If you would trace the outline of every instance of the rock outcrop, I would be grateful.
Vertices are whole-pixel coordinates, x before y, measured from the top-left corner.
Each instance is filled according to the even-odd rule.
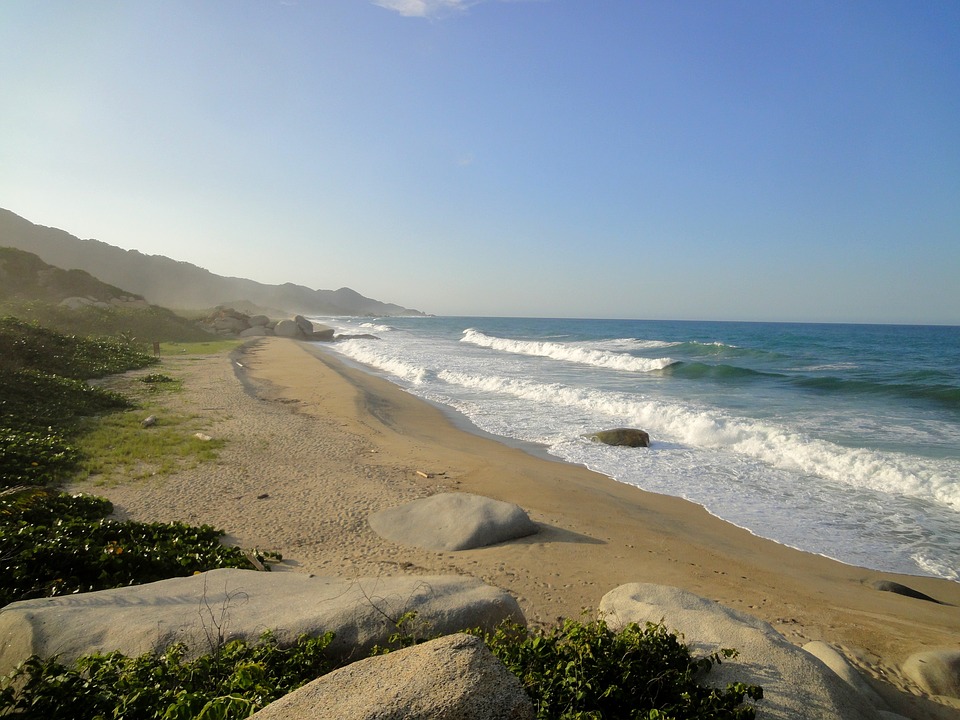
[[[385,655],[362,660],[328,674],[277,700],[252,716],[258,720],[312,720],[318,718],[336,718],[340,720],[404,720],[414,718],[437,720],[532,720],[535,716],[532,703],[518,681],[476,636],[455,634]]]
[[[706,676],[706,683],[723,687],[728,683],[738,681],[763,686],[764,698],[755,704],[760,710],[758,717],[785,720],[820,720],[824,718],[842,718],[846,720],[876,720],[879,710],[815,657],[791,644],[770,625],[749,615],[730,609],[686,591],[671,587],[638,583],[619,586],[601,599],[600,610],[610,626],[616,628],[632,622],[664,622],[668,630],[679,632],[695,654],[708,654],[723,648],[735,648],[739,653],[737,658],[725,661]]]
[[[453,576],[404,576],[348,580],[286,572],[261,572],[221,568],[192,576],[125,588],[15,602],[0,609],[0,676],[34,653],[45,659],[57,654],[66,663],[86,653],[118,650],[131,656],[163,649],[175,642],[184,642],[194,656],[210,651],[215,643],[241,637],[254,643],[266,629],[272,629],[280,644],[292,644],[300,634],[336,633],[328,651],[336,658],[363,657],[374,644],[385,644],[396,629],[395,621],[410,610],[416,613],[414,630],[424,636],[457,632],[467,628],[481,627],[492,631],[503,619],[524,623],[523,615],[514,597],[472,578]]]
[[[517,505],[467,493],[442,493],[372,514],[369,518],[370,527],[381,537],[400,544],[441,551],[464,550],[491,545],[534,534],[538,530],[525,511]]]
[[[223,336],[243,338],[274,335],[293,339],[323,341],[333,341],[335,332],[333,328],[313,323],[301,315],[275,322],[263,315],[249,316],[232,308],[219,307],[199,323],[210,332]]]
[[[645,431],[639,429],[627,428],[615,428],[590,434],[586,437],[591,440],[609,445],[617,446],[640,447],[649,447],[650,441],[649,434]]]

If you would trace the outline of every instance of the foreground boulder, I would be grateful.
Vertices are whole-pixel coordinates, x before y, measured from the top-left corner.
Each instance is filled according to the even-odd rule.
[[[258,720],[302,720],[335,717],[339,720],[406,720],[417,718],[436,720],[533,720],[535,715],[532,703],[515,676],[490,652],[479,638],[463,634],[455,634],[385,655],[362,660],[328,674],[279,699],[252,716]]]
[[[759,718],[775,718],[785,720],[819,720],[826,718],[849,720],[876,720],[879,712],[868,701],[815,657],[790,643],[767,623],[680,589],[649,584],[636,583],[621,586],[606,594],[601,601],[599,609],[613,629],[630,623],[663,622],[669,630],[678,632],[696,655],[705,655],[723,648],[737,649],[739,656],[713,668],[705,679],[708,684],[721,687],[737,681],[762,686],[765,697],[756,703]]]
[[[370,526],[381,537],[400,544],[441,551],[455,551],[487,546],[534,534],[539,530],[525,512],[517,505],[467,493],[442,493],[378,512],[369,517]]]
[[[904,674],[918,685],[926,692],[932,695],[938,695],[953,698],[960,698],[960,650],[953,648],[925,651],[910,656],[904,663],[902,667]]]
[[[267,628],[273,631],[281,645],[291,645],[300,634],[318,635],[331,630],[337,635],[328,650],[337,659],[364,656],[374,644],[387,644],[390,635],[397,631],[396,621],[409,610],[416,613],[414,629],[423,635],[451,633],[478,626],[492,631],[502,620],[525,622],[516,600],[503,591],[471,578],[452,576],[402,576],[348,580],[286,572],[261,572],[222,568],[189,577],[171,579],[143,585],[67,596],[14,602],[0,610],[0,676],[34,653],[45,659],[58,654],[65,663],[93,651],[119,651],[132,656],[161,650],[176,642],[185,642],[192,657],[213,651],[221,642],[241,638],[254,643]]]
[[[649,447],[650,441],[649,434],[645,431],[639,429],[627,428],[615,428],[594,433],[587,436],[588,439],[609,445],[617,446],[640,447]]]
[[[803,645],[802,649],[817,658],[871,703],[875,708],[882,709],[886,708],[887,704],[867,682],[859,672],[849,663],[845,657],[827,643],[820,641],[812,641]]]

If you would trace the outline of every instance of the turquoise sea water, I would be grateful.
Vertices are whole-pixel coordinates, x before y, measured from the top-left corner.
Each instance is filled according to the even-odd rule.
[[[860,566],[892,572],[932,575],[960,581],[960,328],[902,326],[444,317],[369,319],[317,318],[342,333],[371,333],[379,339],[352,339],[331,345],[336,352],[388,378],[414,394],[459,411],[480,429],[510,439],[539,445],[558,458],[587,466],[619,481],[698,502],[715,515],[778,542]],[[641,427],[651,433],[652,447],[640,450],[602,446],[583,439],[585,433],[617,426]]]

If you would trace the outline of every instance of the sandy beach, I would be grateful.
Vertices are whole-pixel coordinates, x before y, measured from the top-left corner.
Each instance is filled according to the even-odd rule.
[[[602,595],[622,583],[649,582],[680,587],[768,621],[795,644],[822,639],[855,663],[896,711],[913,718],[960,718],[960,702],[925,698],[899,673],[898,664],[915,652],[960,644],[960,584],[931,578],[898,576],[858,568],[772,543],[718,519],[690,502],[640,491],[578,466],[553,461],[459,428],[445,413],[383,379],[348,366],[322,346],[268,337],[245,345],[236,355],[164,357],[161,371],[184,380],[184,392],[168,397],[173,411],[199,416],[206,434],[226,440],[219,462],[152,479],[100,486],[91,481],[73,488],[109,497],[121,516],[140,520],[208,523],[227,530],[229,543],[281,552],[285,560],[275,569],[344,577],[448,573],[475,576],[516,596],[530,624],[551,624],[559,617],[579,617],[585,609],[593,615]],[[446,490],[468,492],[519,504],[541,528],[539,534],[510,543],[477,550],[443,553],[398,546],[376,536],[366,523],[369,513]],[[948,604],[936,604],[873,589],[875,580],[895,580]]]

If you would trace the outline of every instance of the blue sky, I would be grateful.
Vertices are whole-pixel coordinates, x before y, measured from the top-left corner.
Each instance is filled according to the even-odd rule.
[[[942,323],[960,324],[960,2],[916,2],[531,0],[101,1],[4,0],[0,7],[0,205],[34,222],[123,247],[191,262],[220,274],[333,289],[346,285],[372,297],[439,314]]]

